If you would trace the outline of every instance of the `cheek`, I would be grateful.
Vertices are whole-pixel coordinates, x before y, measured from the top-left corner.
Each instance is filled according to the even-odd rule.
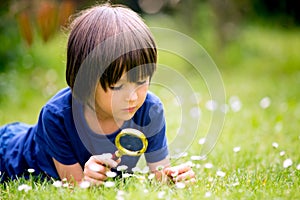
[[[121,92],[113,92],[111,96],[111,104],[115,104],[114,105],[119,103],[124,98],[124,94]]]
[[[144,86],[143,86],[137,89],[139,90],[137,91],[140,98],[145,98],[146,95],[148,91],[149,86],[148,85]]]

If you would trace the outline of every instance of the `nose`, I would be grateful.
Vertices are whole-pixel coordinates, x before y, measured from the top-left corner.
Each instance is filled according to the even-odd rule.
[[[136,89],[135,87],[131,89],[127,92],[129,93],[126,99],[127,101],[132,102],[137,100],[138,99],[137,88]]]

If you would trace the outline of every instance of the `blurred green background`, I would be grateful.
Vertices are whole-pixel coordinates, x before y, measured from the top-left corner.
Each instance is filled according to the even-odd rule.
[[[280,141],[293,152],[299,149],[300,95],[299,91],[300,79],[300,30],[299,3],[288,0],[265,1],[253,0],[142,0],[123,1],[112,1],[112,3],[123,3],[141,14],[149,26],[170,28],[186,34],[196,40],[207,51],[218,67],[223,78],[226,95],[226,105],[228,109],[221,139],[218,146],[220,151],[244,144],[249,148],[263,141],[269,145],[274,141]],[[32,124],[36,122],[39,111],[46,101],[60,89],[66,86],[64,73],[66,60],[66,43],[68,35],[67,25],[68,18],[71,14],[95,4],[95,1],[72,0],[56,1],[46,0],[42,1],[13,0],[1,2],[0,17],[0,124],[16,121],[21,121]],[[204,134],[209,125],[211,110],[206,106],[211,97],[199,87],[197,91],[200,95],[199,107],[202,111],[201,122],[199,132]],[[168,98],[157,91],[165,103],[168,124],[170,125],[169,132],[175,132],[179,125],[179,120],[174,115],[173,104],[168,103]],[[178,60],[170,58],[165,53],[160,53],[159,61],[167,61],[169,66],[178,66]],[[181,63],[178,68],[184,73],[189,73],[185,65]],[[234,108],[232,103],[236,99],[240,108]],[[254,147],[263,150],[264,145]],[[200,149],[196,148],[192,151],[196,152]],[[300,156],[295,155],[298,161]]]
[[[206,161],[211,163],[216,167],[211,170],[200,168],[196,170],[201,188],[212,190],[219,198],[233,193],[233,197],[238,199],[248,197],[263,199],[272,199],[280,197],[299,199],[300,139],[300,94],[299,90],[300,82],[300,10],[299,2],[290,0],[140,0],[116,1],[112,3],[123,3],[140,13],[149,26],[170,28],[190,36],[206,50],[218,67],[222,76],[226,94],[225,121],[221,136],[215,148]],[[49,1],[11,0],[0,3],[0,125],[15,121],[20,121],[32,124],[36,122],[40,109],[59,89],[66,87],[65,76],[67,30],[68,18],[71,14],[94,4],[96,2],[79,0]],[[210,95],[200,77],[193,76],[190,64],[179,58],[164,52],[159,52],[159,62],[174,68],[184,75],[195,90],[199,99],[196,105],[201,109],[201,115],[198,136],[187,153],[188,156],[198,155],[201,150],[200,138],[204,137],[210,125],[213,106]],[[173,96],[157,87],[152,87],[165,104],[169,138],[175,137],[181,123],[179,105],[172,100]],[[228,178],[217,182],[209,182],[210,178],[216,170],[223,170]],[[291,159],[291,166],[283,166],[285,159]],[[238,182],[238,186],[230,186],[231,183]],[[189,160],[187,156],[184,160]]]

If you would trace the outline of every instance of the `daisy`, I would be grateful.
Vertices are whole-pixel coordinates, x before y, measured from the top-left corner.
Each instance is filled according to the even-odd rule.
[[[90,182],[86,181],[82,181],[79,186],[81,186],[79,187],[85,189],[90,187],[91,186]]]
[[[54,181],[52,185],[57,188],[62,187],[62,185],[63,185],[61,181]]]
[[[224,172],[219,170],[219,171],[216,172],[216,175],[220,177],[223,177],[227,174]]]
[[[121,165],[117,167],[117,171],[124,171],[128,169],[128,166],[124,165]]]
[[[286,159],[283,163],[283,167],[286,168],[290,167],[293,163],[291,159],[289,158],[290,159]]]
[[[211,169],[213,166],[214,165],[210,163],[206,163],[205,165],[204,163],[204,167],[208,169]]]
[[[106,181],[104,184],[104,186],[108,188],[113,187],[115,186],[115,182],[110,181]]]
[[[23,185],[18,186],[18,190],[21,191],[25,190],[23,191],[27,192],[32,189],[32,187],[26,184],[21,184]]]
[[[236,154],[237,153],[241,150],[241,147],[237,146],[238,147],[234,147],[233,150]]]
[[[34,169],[30,168],[27,170],[29,173],[34,173],[36,171]]]
[[[277,149],[279,146],[279,144],[275,142],[272,143],[273,148]]]
[[[117,173],[116,172],[108,171],[107,170],[106,175],[107,177],[112,178],[116,177],[117,175]]]
[[[182,182],[178,182],[175,184],[176,188],[181,189],[185,188],[185,184]]]

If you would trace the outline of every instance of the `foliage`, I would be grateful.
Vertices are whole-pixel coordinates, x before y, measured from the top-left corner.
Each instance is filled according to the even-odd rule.
[[[205,25],[193,33],[197,41],[205,47],[217,64],[222,75],[227,96],[226,103],[227,107],[225,124],[221,136],[212,153],[204,160],[195,159],[202,147],[198,139],[194,143],[182,157],[172,160],[176,163],[189,162],[198,176],[195,185],[186,185],[162,184],[149,177],[149,174],[137,173],[133,176],[114,180],[114,187],[108,187],[103,186],[84,188],[59,184],[53,180],[48,182],[19,179],[0,185],[0,193],[1,199],[141,199],[145,198],[156,199],[300,199],[300,158],[299,154],[300,142],[299,126],[300,118],[299,88],[300,80],[299,36],[300,30],[296,28],[290,29],[285,29],[267,24],[259,25],[253,23],[243,24],[238,28],[238,33],[223,49],[215,45],[216,37],[210,24],[206,21]],[[20,69],[6,72],[1,74],[0,84],[5,86],[7,91],[0,105],[0,123],[4,124],[12,121],[21,121],[29,123],[35,123],[41,106],[59,89],[65,86],[64,75],[65,46],[66,40],[65,35],[58,35],[51,41],[45,44],[40,40],[36,40],[31,48],[22,50],[26,52],[21,56]],[[202,111],[201,116],[200,135],[204,134],[210,122],[209,118],[211,111],[207,104],[211,100],[209,95],[196,85],[201,98],[198,105]],[[168,126],[168,133],[171,137],[180,124],[177,116],[170,112],[175,105],[158,90],[156,91],[165,103]],[[164,26],[180,29],[174,20],[164,16],[146,17],[146,21],[149,25]],[[166,60],[170,66],[176,66],[183,73],[188,73],[188,67],[182,62],[161,53],[160,60]]]

